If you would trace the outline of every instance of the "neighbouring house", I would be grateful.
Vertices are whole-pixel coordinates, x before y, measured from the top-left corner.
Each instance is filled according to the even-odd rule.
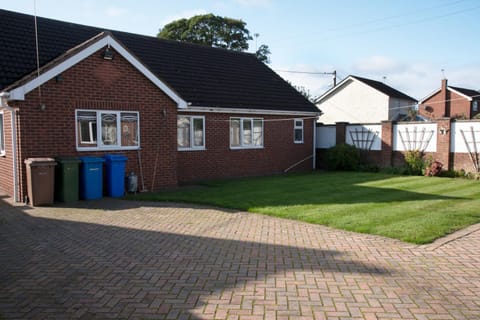
[[[442,118],[473,119],[479,112],[480,91],[458,87],[449,86],[447,79],[442,79],[440,88],[421,100],[419,104],[418,114],[430,119]]]
[[[35,20],[33,16],[0,10],[0,38],[2,45],[0,52],[0,189],[21,202],[26,194],[26,168],[23,160],[33,157],[79,156],[101,156],[119,153],[128,157],[126,170],[141,173],[145,188],[151,191],[200,180],[274,174],[290,170],[312,170],[315,162],[314,126],[320,112],[316,107],[252,54],[242,53],[121,32],[102,29],[43,18],[37,18],[38,38],[36,42]],[[37,68],[37,41],[39,55]]]
[[[381,82],[356,76],[350,75],[317,99],[315,103],[322,112],[319,122],[326,124],[332,124],[338,122],[361,123],[375,123],[387,120],[400,120],[408,115],[408,111],[416,106],[417,100]]]

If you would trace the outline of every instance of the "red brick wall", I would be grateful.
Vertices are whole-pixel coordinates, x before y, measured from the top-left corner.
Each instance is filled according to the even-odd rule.
[[[451,92],[450,97],[451,101],[450,102],[450,113],[452,118],[461,118],[470,119],[472,115],[471,114],[471,102],[464,97],[457,94],[453,92]]]
[[[464,170],[467,172],[476,172],[472,161],[469,154],[467,153],[451,153],[451,163],[452,167],[456,170]]]
[[[117,53],[112,61],[103,60],[101,50],[64,72],[61,76],[62,80],[58,82],[54,79],[41,86],[41,101],[38,88],[27,95],[25,101],[12,102],[11,105],[19,107],[19,127],[21,174],[21,190],[24,195],[26,187],[24,158],[35,157],[76,156],[102,156],[108,153],[124,153],[129,159],[127,163],[127,172],[134,171],[139,175],[138,151],[108,151],[80,152],[76,151],[75,128],[75,109],[87,109],[129,111],[138,111],[140,116],[141,155],[146,188],[149,190],[176,185],[177,180],[176,169],[176,104]],[[46,104],[45,112],[40,110],[40,103]]]
[[[3,114],[4,124],[3,122],[4,128],[5,150],[6,152],[4,156],[0,156],[0,190],[5,193],[9,195],[13,195],[14,191],[13,180],[13,173],[12,140],[11,115],[12,115],[10,111],[4,109]]]
[[[294,164],[312,155],[313,151],[313,136],[312,132],[313,124],[313,119],[304,119],[304,144],[294,144],[293,139],[294,122],[288,118],[294,119],[296,117],[290,116],[242,115],[205,113],[205,118],[206,150],[190,151],[178,151],[178,178],[180,183],[184,183],[199,180],[264,175],[280,173]],[[246,149],[236,150],[230,149],[229,118],[237,117],[264,118],[264,149]],[[310,158],[290,171],[311,170],[313,159]],[[185,113],[185,115],[200,115],[198,114],[191,114]]]
[[[419,106],[418,113],[423,116],[434,119],[437,118],[441,118],[446,116],[446,112],[445,93],[441,91],[431,97]]]

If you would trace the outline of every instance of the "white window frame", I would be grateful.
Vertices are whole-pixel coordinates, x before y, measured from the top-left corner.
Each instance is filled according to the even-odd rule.
[[[190,119],[189,123],[190,127],[190,131],[189,129],[190,134],[189,138],[190,140],[189,147],[181,147],[178,143],[178,139],[177,142],[177,150],[180,151],[204,150],[206,149],[205,144],[206,139],[205,136],[206,129],[205,126],[205,116],[201,116],[181,115],[177,115],[177,120],[180,118],[188,118]],[[202,125],[203,123],[202,130],[203,128],[202,137],[202,146],[195,146],[194,142],[195,140],[194,133],[195,135],[194,128],[194,119],[198,119],[202,120]],[[178,126],[177,129],[178,130]]]
[[[293,135],[294,143],[299,144],[303,144],[304,142],[304,120],[302,119],[294,119],[294,124]],[[301,140],[296,140],[296,134],[295,134],[297,130],[301,130],[302,135]],[[297,121],[302,123],[300,124],[302,125],[297,125]]]
[[[86,109],[75,109],[75,131],[76,147],[77,151],[85,151],[108,150],[136,150],[140,149],[140,116],[138,111],[128,111],[108,110]],[[96,114],[96,134],[97,132],[96,141],[96,146],[79,146],[79,139],[83,138],[79,136],[79,132],[78,113],[81,112],[91,112]],[[138,144],[135,146],[122,146],[121,135],[122,137],[121,115],[127,113],[136,114],[137,120]],[[102,114],[116,114],[116,138],[117,144],[113,145],[107,145],[103,144],[102,133]],[[91,136],[93,134],[93,130],[92,123],[88,123]],[[95,141],[81,141],[81,143],[86,144],[94,144]]]
[[[0,133],[0,156],[4,156],[6,155],[5,146],[5,125],[3,109],[0,113],[1,118],[0,120],[1,124]]]
[[[230,149],[264,149],[264,133],[265,135],[264,126],[264,118],[236,117],[231,117],[229,123]],[[234,120],[239,120],[240,124],[239,133],[240,134],[239,138],[240,146],[232,146],[232,140],[231,131],[232,121]],[[262,136],[261,145],[254,145],[254,121],[260,121],[262,125],[261,128],[261,132]],[[244,144],[244,122],[250,121],[251,127],[251,144]]]

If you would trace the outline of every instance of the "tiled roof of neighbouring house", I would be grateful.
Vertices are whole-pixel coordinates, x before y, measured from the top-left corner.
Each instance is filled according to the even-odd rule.
[[[108,30],[117,39],[158,77],[177,92],[182,98],[193,106],[307,112],[320,112],[317,108],[268,67],[257,59],[253,54],[236,52],[204,46],[160,39],[153,37]],[[36,70],[35,29],[33,16],[4,10],[0,10],[0,41],[3,45],[0,51],[0,90],[4,89],[32,72]],[[104,29],[49,19],[37,17],[40,64],[42,66],[74,47],[101,33]]]
[[[414,101],[418,101],[416,99],[405,94],[381,82],[369,79],[356,76],[350,76],[362,82],[391,97],[401,99]]]
[[[480,94],[480,92],[472,89],[460,88],[461,87],[448,86],[448,87],[461,93],[466,96],[471,97],[478,97]]]

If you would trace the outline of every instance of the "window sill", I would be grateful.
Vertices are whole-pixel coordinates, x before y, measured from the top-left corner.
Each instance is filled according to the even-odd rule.
[[[115,151],[134,150],[139,150],[140,148],[140,146],[137,146],[133,147],[77,147],[76,150],[80,152],[85,151]]]
[[[4,151],[0,152],[0,157],[6,157],[6,153],[7,152]]]
[[[246,147],[230,147],[230,150],[247,150],[254,149],[252,150],[258,149],[256,150],[260,149],[264,149],[264,146],[256,146],[258,147],[253,146],[250,146]]]
[[[304,141],[294,141],[294,144],[304,144]]]
[[[181,152],[186,151],[204,151],[207,149],[204,147],[200,148],[178,148],[177,151],[183,151]]]

